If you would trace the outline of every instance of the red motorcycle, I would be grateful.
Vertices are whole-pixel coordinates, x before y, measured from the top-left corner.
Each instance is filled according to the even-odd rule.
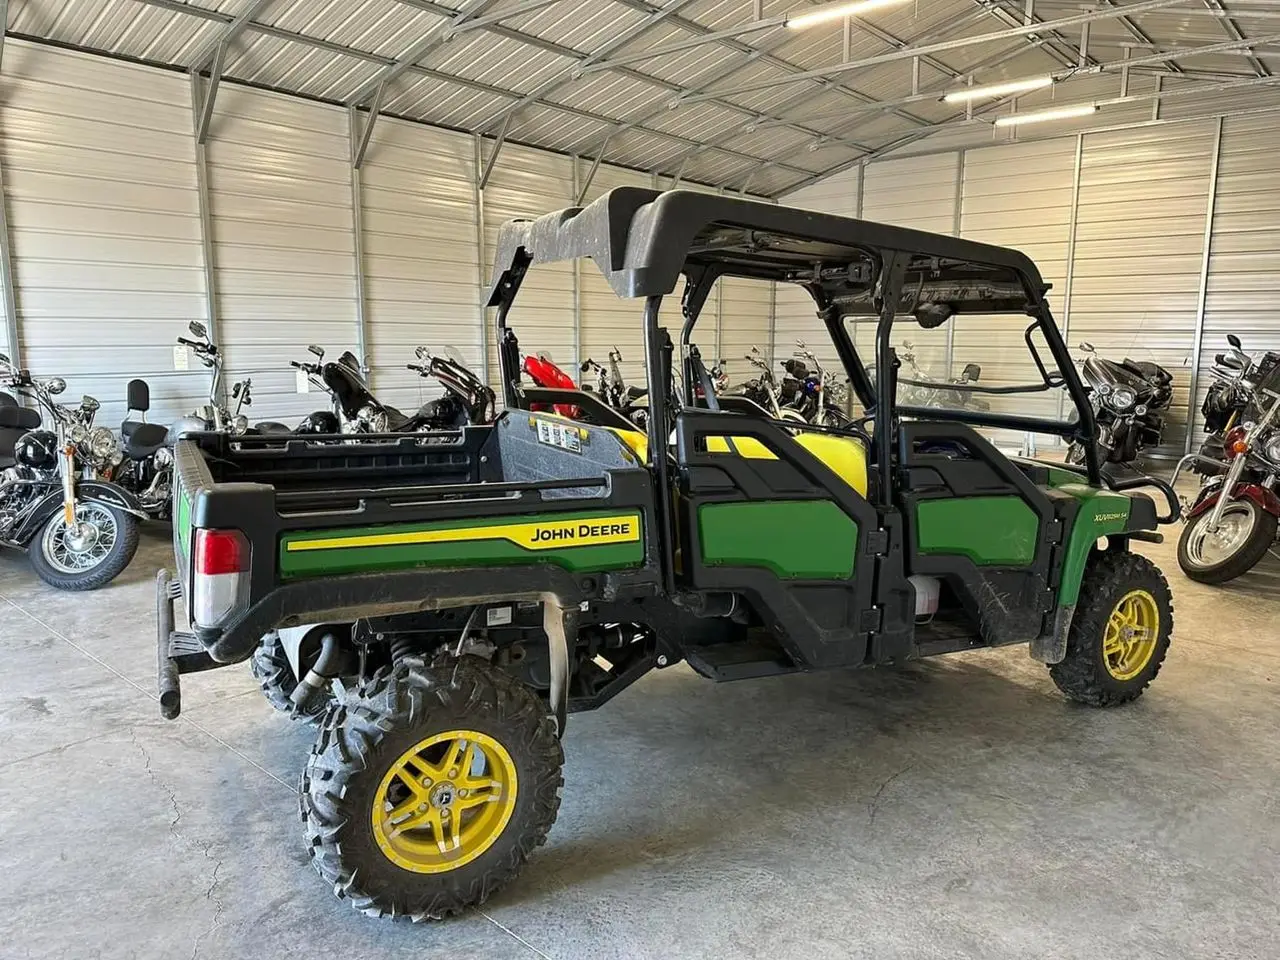
[[[523,362],[523,370],[536,386],[543,388],[577,390],[578,386],[568,374],[558,367],[547,353],[543,352],[536,355],[526,355]],[[553,408],[556,413],[569,418],[577,419],[581,412],[578,406],[570,404],[555,404]],[[532,404],[531,409],[535,411],[546,410],[547,404]]]

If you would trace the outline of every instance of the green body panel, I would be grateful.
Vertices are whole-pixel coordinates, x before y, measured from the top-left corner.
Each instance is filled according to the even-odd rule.
[[[857,523],[834,502],[825,500],[781,500],[702,504],[697,513],[702,562],[710,566],[741,566],[767,568],[782,579],[848,579],[853,573],[858,535]]]
[[[1038,544],[1039,524],[1038,516],[1024,500],[1016,496],[991,496],[987,497],[960,497],[918,501],[915,527],[917,551],[924,555],[952,554],[965,556],[978,565],[1024,566],[1033,562]]]
[[[549,514],[496,518],[477,518],[426,523],[324,529],[284,534],[278,547],[280,578],[293,579],[418,567],[501,566],[520,564],[551,563],[572,571],[597,571],[641,566],[644,561],[643,523],[640,514],[632,509],[602,512]],[[594,544],[557,543],[544,549],[531,549],[494,534],[498,531],[545,524],[561,527],[621,517],[634,523],[635,539],[625,542]],[[398,536],[476,530],[475,538],[440,542],[364,545],[308,550],[289,550],[290,544],[360,537]]]
[[[1059,491],[1069,494],[1082,502],[1071,529],[1062,571],[1058,601],[1060,605],[1074,605],[1078,599],[1083,573],[1091,551],[1098,539],[1106,535],[1124,532],[1129,518],[1131,498],[1124,494],[1104,490],[1077,482],[1055,486]]]

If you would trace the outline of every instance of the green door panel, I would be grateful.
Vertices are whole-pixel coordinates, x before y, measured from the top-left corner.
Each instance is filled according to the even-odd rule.
[[[545,562],[573,571],[595,571],[641,566],[644,559],[642,518],[636,510],[606,512],[549,514],[344,528],[289,533],[281,538],[279,550],[280,575],[287,579],[416,567],[498,566]]]
[[[741,566],[767,568],[781,579],[849,579],[853,574],[858,534],[857,523],[834,502],[825,500],[778,500],[703,504],[698,507],[697,514],[702,560],[707,566]]]
[[[1015,496],[989,496],[922,500],[916,504],[916,548],[921,555],[963,555],[979,565],[1025,566],[1033,562],[1038,542],[1039,526],[1038,516],[1024,500]]]
[[[1101,537],[1126,530],[1132,499],[1127,495],[1095,488],[1078,482],[1061,485],[1056,488],[1077,498],[1081,503],[1069,536],[1059,590],[1059,605],[1074,605],[1077,601],[1084,570],[1092,548]]]

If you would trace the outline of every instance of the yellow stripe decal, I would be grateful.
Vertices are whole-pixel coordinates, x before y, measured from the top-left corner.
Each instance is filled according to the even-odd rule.
[[[291,541],[285,546],[288,552],[503,539],[529,550],[544,550],[572,546],[595,546],[634,542],[640,540],[639,517],[633,514],[608,517],[559,521],[541,521],[452,529],[419,531]]]

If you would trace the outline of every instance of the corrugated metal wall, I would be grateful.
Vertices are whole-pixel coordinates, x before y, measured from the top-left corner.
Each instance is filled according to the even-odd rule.
[[[318,344],[335,359],[345,350],[357,349],[355,270],[346,112],[275,93],[228,85],[218,95],[207,148],[216,273],[217,333],[226,357],[226,382],[252,376],[254,393],[253,419],[293,420],[329,403],[323,393],[299,394],[290,360],[307,359],[306,344]]]
[[[117,425],[123,417],[124,382],[140,374],[152,383],[154,420],[176,419],[204,400],[209,379],[200,366],[176,373],[172,345],[191,320],[207,320],[191,86],[185,75],[23,41],[9,41],[5,65],[10,97],[0,110],[0,144],[11,225],[23,360],[40,376],[66,376],[70,393],[93,392],[104,404],[101,422]],[[306,344],[318,343],[333,357],[360,344],[349,117],[341,108],[224,82],[218,92],[206,147],[215,326],[227,359],[227,382],[250,375],[255,387],[251,418],[292,420],[328,402],[322,393],[299,394],[289,360],[307,358]],[[386,401],[410,410],[439,391],[404,368],[416,345],[457,347],[467,360],[497,376],[490,324],[481,325],[480,293],[487,291],[498,228],[511,217],[532,217],[574,203],[576,180],[571,158],[506,144],[480,197],[476,191],[476,141],[468,135],[382,117],[376,124],[360,175],[366,360],[375,391]],[[622,349],[627,377],[642,380],[641,305],[617,300],[591,264],[544,264],[531,271],[511,318],[526,352],[547,351],[572,375],[583,355],[603,360],[612,345]],[[772,307],[767,286],[739,290],[736,283],[725,296],[725,312],[714,294],[699,331],[706,356],[722,336],[732,345],[767,341]],[[620,184],[651,186],[651,177],[603,164],[595,174],[587,199]],[[669,326],[680,323],[676,296],[665,313]],[[578,177],[586,178],[589,162],[578,162]]]
[[[1170,458],[1185,449],[1189,391],[1203,296],[1203,333],[1199,347],[1201,373],[1190,412],[1197,423],[1212,355],[1223,348],[1226,332],[1238,332],[1253,349],[1280,349],[1280,313],[1269,308],[1275,278],[1280,268],[1280,198],[1280,130],[1274,113],[1224,119],[1215,180],[1216,120],[1165,122],[1118,130],[873,162],[866,167],[862,203],[863,217],[950,233],[957,225],[961,235],[1024,249],[1054,286],[1048,300],[1073,349],[1086,339],[1108,356],[1155,360],[1173,373],[1177,390],[1165,443],[1156,455]],[[971,358],[983,364],[983,380],[1004,381],[1014,373],[1001,362],[1022,336],[1003,320],[957,330],[951,352],[953,370]],[[856,167],[783,198],[782,203],[851,213],[859,193]],[[790,342],[783,328],[799,325],[807,311],[794,292],[779,290],[777,345]],[[911,331],[922,364],[940,347],[920,348],[927,331]]]
[[[23,362],[39,377],[62,376],[68,381],[68,398],[91,393],[103,404],[98,423],[118,425],[124,414],[125,383],[133,376],[144,376],[152,386],[153,420],[172,418],[192,408],[208,390],[203,372],[174,373],[172,344],[190,321],[204,316],[200,237],[188,86],[182,76],[13,41],[5,46],[6,99],[0,119]]]
[[[1280,350],[1280,311],[1276,304],[1277,279],[1280,274],[1280,178],[1276,175],[1280,149],[1280,128],[1274,115],[1228,118],[1223,121],[1207,274],[1204,322],[1195,408],[1197,413],[1212,379],[1207,372],[1215,354],[1227,348],[1226,335],[1237,333],[1247,351]],[[1200,443],[1204,430],[1196,429],[1195,443]]]

